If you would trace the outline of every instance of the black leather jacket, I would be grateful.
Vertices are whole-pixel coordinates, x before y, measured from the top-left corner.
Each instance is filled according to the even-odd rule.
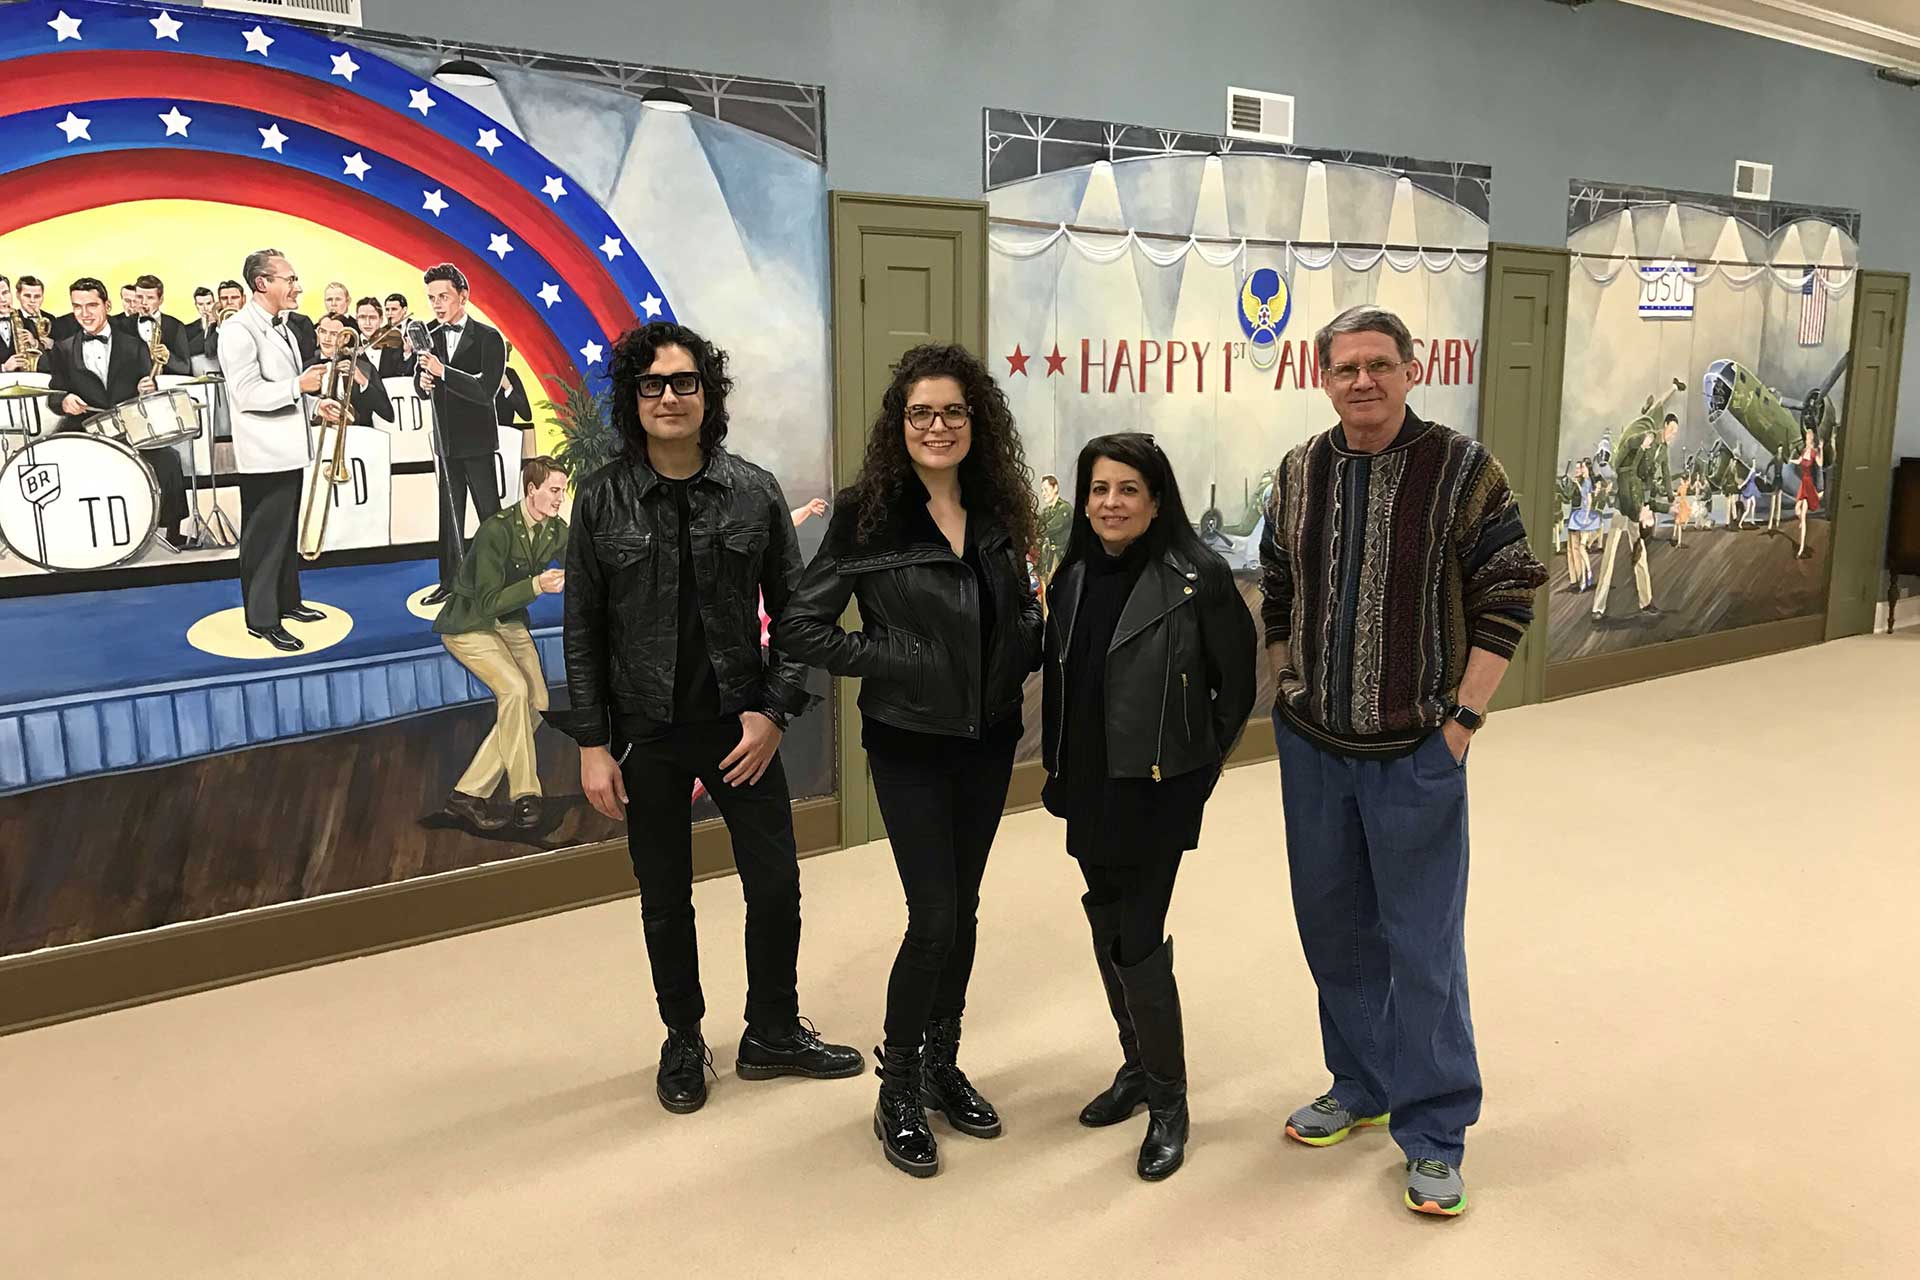
[[[902,729],[976,739],[1021,711],[1024,679],[1039,663],[1041,616],[1025,561],[1007,533],[976,510],[970,516],[985,576],[994,595],[996,622],[993,647],[982,673],[981,616],[976,576],[933,529],[931,540],[907,508],[915,501],[925,504],[924,490],[914,484],[888,528],[866,543],[856,540],[857,510],[851,501],[839,504],[822,546],[775,625],[776,642],[796,659],[838,675],[863,677],[859,703],[861,714]],[[858,601],[862,630],[848,632],[838,624],[850,598]]]
[[[1221,762],[1243,732],[1255,699],[1256,632],[1251,614],[1223,560],[1212,554],[1196,565],[1171,549],[1145,566],[1124,607],[1107,653],[1105,708],[1109,777],[1166,779]],[[1064,721],[1065,658],[1086,570],[1078,561],[1060,570],[1049,586],[1043,681],[1043,759],[1049,774],[1058,774]]]
[[[673,495],[645,463],[621,459],[593,474],[575,495],[565,595],[565,648],[570,709],[546,717],[585,747],[610,743],[610,712],[618,710],[664,724],[672,722],[679,597],[678,519]],[[778,481],[767,471],[716,447],[690,494],[692,558],[703,623],[718,684],[722,715],[761,710],[782,723],[808,706],[803,667],[773,648],[762,653],[759,613],[762,600],[769,617],[781,616],[801,569],[797,538]]]

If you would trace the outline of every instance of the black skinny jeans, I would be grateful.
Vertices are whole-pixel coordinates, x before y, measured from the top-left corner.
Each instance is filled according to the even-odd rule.
[[[750,1027],[777,1032],[791,1025],[797,1017],[796,964],[800,933],[800,888],[787,778],[777,753],[757,784],[729,787],[718,764],[740,741],[743,731],[737,716],[676,726],[662,735],[634,744],[622,768],[629,800],[627,813],[630,856],[641,894],[643,929],[661,1018],[670,1028],[696,1027],[706,1011],[700,980],[692,889],[691,789],[697,777],[714,799],[727,826],[746,906],[745,943],[748,990],[744,1015]]]
[[[976,948],[979,889],[1008,792],[1015,748],[1011,743],[1003,750],[954,753],[959,758],[928,764],[868,752],[875,790],[907,901],[908,926],[891,972],[886,1004],[885,1039],[889,1047],[912,1049],[921,1045],[928,1021],[962,1015]]]
[[[1097,865],[1082,860],[1079,864],[1093,903],[1119,905],[1118,962],[1125,967],[1140,964],[1164,942],[1167,915],[1182,853],[1177,850],[1166,857],[1138,865],[1118,866]]]

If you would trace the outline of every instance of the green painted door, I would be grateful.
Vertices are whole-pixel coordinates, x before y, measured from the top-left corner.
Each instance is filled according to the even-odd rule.
[[[1860,272],[1857,278],[1854,335],[1835,481],[1829,481],[1829,500],[1834,502],[1833,549],[1825,638],[1832,639],[1871,632],[1881,590],[1892,465],[1891,461],[1908,303],[1908,278],[1904,274]]]
[[[908,349],[929,341],[960,342],[979,352],[985,350],[987,305],[986,248],[986,204],[834,192],[831,197],[835,379],[834,470],[836,488],[850,483],[859,472],[867,435],[899,357]],[[861,747],[857,679],[835,681],[842,839],[847,846],[883,838],[885,833]],[[858,627],[857,608],[850,607],[844,626]]]
[[[1557,455],[1569,258],[1564,251],[1495,246],[1490,250],[1485,335],[1485,382],[1481,389],[1479,438],[1502,464],[1520,506],[1534,552],[1545,563],[1553,557],[1553,530],[1559,515],[1553,484]],[[1534,623],[1522,643],[1492,705],[1496,710],[1540,701],[1544,698],[1549,594],[1544,586],[1536,599]]]

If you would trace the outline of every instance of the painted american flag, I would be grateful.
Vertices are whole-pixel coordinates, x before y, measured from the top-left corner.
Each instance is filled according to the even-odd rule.
[[[1823,345],[1825,338],[1828,302],[1823,273],[1816,269],[1808,269],[1801,290],[1801,302],[1798,335],[1799,345],[1809,347]]]

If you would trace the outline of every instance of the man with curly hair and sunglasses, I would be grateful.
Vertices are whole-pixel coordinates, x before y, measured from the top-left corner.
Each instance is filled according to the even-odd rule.
[[[705,1104],[710,1056],[700,1028],[704,1013],[692,900],[691,791],[696,779],[712,795],[728,828],[746,905],[746,1025],[735,1068],[741,1078],[838,1078],[860,1074],[865,1060],[851,1047],[826,1043],[799,1013],[796,986],[800,892],[788,783],[777,751],[788,719],[808,707],[804,669],[775,647],[762,651],[761,603],[777,623],[801,571],[793,517],[774,475],[725,449],[731,383],[726,353],[687,326],[656,321],[624,333],[612,348],[612,404],[623,451],[577,490],[566,571],[565,645],[570,711],[548,715],[580,745],[582,790],[598,812],[628,825],[630,853],[642,900],[642,920],[659,1012],[667,1028],[657,1080],[658,1099],[669,1112],[690,1113]]]

